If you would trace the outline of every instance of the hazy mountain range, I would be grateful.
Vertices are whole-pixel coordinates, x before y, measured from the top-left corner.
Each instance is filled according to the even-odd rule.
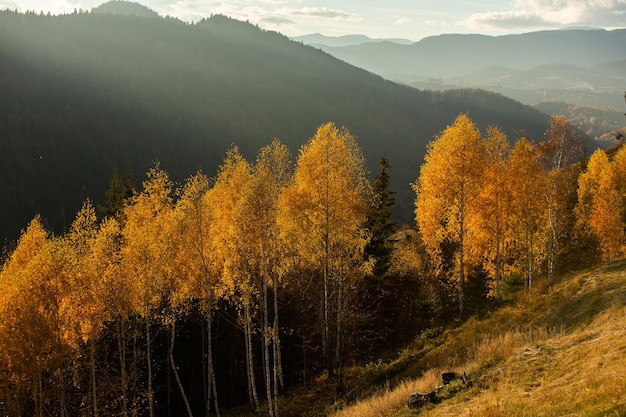
[[[319,36],[308,36],[297,38],[305,43],[314,45],[340,59],[389,79],[409,84],[421,88],[443,89],[464,87],[481,88],[501,93],[527,104],[550,100],[560,100],[579,105],[613,108],[620,111],[624,105],[623,92],[626,87],[626,29],[614,30],[571,29],[501,36],[467,35],[444,35],[429,37],[411,44],[401,42],[365,40],[360,37],[323,38]]]
[[[228,148],[235,143],[246,157],[253,160],[257,150],[278,136],[295,153],[314,134],[317,127],[328,120],[345,126],[355,135],[366,156],[372,176],[376,174],[378,158],[385,152],[391,163],[392,187],[399,193],[395,216],[409,223],[413,217],[413,194],[408,184],[417,178],[428,142],[464,111],[484,130],[489,124],[502,127],[513,140],[521,130],[540,141],[547,126],[547,115],[500,95],[476,90],[458,90],[446,92],[421,91],[392,82],[341,61],[320,50],[241,22],[217,15],[192,25],[170,18],[159,18],[135,3],[115,2],[113,11],[53,16],[0,12],[0,196],[0,238],[12,240],[38,212],[57,232],[68,225],[86,197],[101,203],[113,168],[123,175],[129,170],[137,184],[156,159],[179,182],[201,168],[209,175],[214,175]]]
[[[389,42],[402,45],[412,45],[414,41],[407,39],[396,38],[390,39],[374,39],[365,35],[353,34],[355,35],[332,36],[328,36],[318,33],[294,37],[293,40],[301,42],[305,44],[322,48],[329,47],[343,47],[360,45],[370,43]]]

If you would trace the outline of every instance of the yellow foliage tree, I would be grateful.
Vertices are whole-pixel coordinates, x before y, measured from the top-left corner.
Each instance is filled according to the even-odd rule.
[[[278,381],[280,366],[279,360],[278,305],[278,291],[280,268],[282,261],[282,250],[279,239],[279,231],[277,223],[277,216],[279,197],[291,179],[291,160],[289,150],[276,139],[271,144],[261,149],[255,165],[251,171],[251,175],[241,191],[241,197],[235,208],[234,216],[240,238],[238,246],[250,269],[251,283],[261,295],[261,306],[264,368],[268,414],[271,417],[278,414]],[[270,326],[269,290],[270,284],[274,290],[274,302],[272,312],[274,323]],[[272,355],[270,355],[270,346],[272,346]],[[270,361],[273,357],[273,367]]]
[[[210,180],[203,174],[199,172],[187,180],[181,192],[174,210],[174,215],[176,231],[173,236],[176,240],[177,250],[175,254],[177,284],[173,304],[176,305],[190,299],[199,300],[201,309],[204,315],[207,338],[207,383],[206,390],[207,400],[206,409],[210,412],[212,404],[218,417],[220,413],[213,361],[212,343],[213,333],[212,328],[213,314],[220,296],[216,289],[219,278],[219,266],[217,262],[212,239],[215,233],[212,207],[213,203],[210,199]]]
[[[299,257],[312,270],[322,276],[321,310],[322,314],[322,348],[329,374],[335,373],[329,353],[330,331],[330,295],[332,290],[336,291],[335,355],[339,372],[338,386],[342,386],[343,335],[346,295],[350,282],[359,279],[371,264],[363,261],[364,248],[368,240],[367,232],[363,227],[366,220],[368,183],[365,177],[364,159],[354,137],[344,128],[339,129],[330,122],[319,127],[314,137],[301,148],[295,169],[294,183],[281,195],[279,221],[281,232],[287,241],[294,245]]]
[[[474,232],[478,229],[471,226],[472,222],[477,222],[477,205],[483,183],[482,168],[485,162],[485,155],[481,140],[481,134],[467,115],[461,113],[452,126],[447,127],[428,147],[418,180],[412,186],[417,195],[415,202],[416,221],[424,240],[425,247],[433,262],[440,268],[444,264],[442,246],[446,241],[456,247],[459,313],[463,316],[464,306],[464,288],[466,269],[466,256],[472,252],[480,240]]]
[[[134,312],[145,320],[146,351],[146,362],[148,374],[148,401],[150,416],[154,417],[154,391],[152,386],[153,374],[151,344],[151,322],[157,309],[163,300],[168,278],[171,276],[172,260],[171,240],[168,234],[170,230],[172,206],[172,184],[167,173],[157,165],[148,171],[146,180],[143,184],[143,191],[133,199],[132,203],[125,208],[126,221],[122,230],[124,244],[121,249],[123,273],[127,274],[131,288],[131,304]]]
[[[597,149],[591,157],[588,163],[586,171],[579,178],[578,202],[577,211],[580,224],[598,243],[604,261],[612,260],[623,255],[624,235],[624,224],[622,220],[623,206],[624,199],[618,189],[617,175],[605,152]]]
[[[213,227],[216,232],[213,237],[213,243],[219,264],[221,268],[219,285],[224,295],[231,297],[238,309],[245,338],[246,366],[248,381],[248,393],[250,402],[256,414],[260,409],[254,372],[253,341],[253,314],[255,313],[257,292],[253,279],[253,275],[259,263],[259,259],[249,256],[247,241],[248,237],[243,233],[241,221],[246,221],[238,215],[240,205],[244,197],[244,191],[249,185],[252,180],[252,169],[250,165],[234,146],[227,154],[225,161],[220,168],[214,185],[209,194],[211,200],[213,204]]]
[[[526,139],[523,138],[517,141],[511,152],[508,162],[507,180],[509,193],[512,200],[512,225],[510,238],[512,249],[516,254],[513,267],[524,276],[525,287],[527,291],[531,288],[533,280],[539,269],[539,266],[546,256],[545,232],[547,215],[546,205],[540,200],[544,193],[547,182],[545,174],[540,162],[536,147]]]
[[[69,231],[64,237],[64,242],[67,252],[69,268],[69,284],[67,289],[62,295],[60,314],[63,318],[64,336],[69,343],[78,349],[82,343],[87,343],[89,347],[89,354],[92,402],[92,410],[94,417],[98,417],[96,362],[95,353],[97,340],[109,319],[107,305],[110,287],[103,266],[109,261],[99,256],[96,237],[98,230],[97,220],[94,208],[90,201],[86,201],[77,215]]]
[[[553,278],[556,271],[557,257],[561,249],[561,242],[566,235],[570,227],[570,220],[573,207],[570,203],[576,181],[575,176],[571,175],[571,164],[582,156],[582,146],[579,140],[575,129],[571,127],[564,116],[558,115],[550,118],[549,127],[545,133],[546,139],[540,143],[538,151],[544,163],[547,184],[544,190],[544,198],[547,209],[548,232],[547,249],[547,271],[549,278]]]
[[[1,343],[5,351],[3,358],[8,361],[4,365],[17,392],[14,398],[22,398],[27,391],[31,391],[34,402],[33,415],[44,417],[44,403],[56,403],[62,415],[66,407],[65,396],[68,365],[76,353],[64,336],[63,318],[60,314],[63,295],[67,291],[69,283],[67,257],[62,240],[55,238],[49,238],[37,216],[19,239],[18,245],[5,265],[2,272],[0,305]]]
[[[487,130],[487,135],[484,139],[485,157],[483,176],[483,185],[480,191],[480,197],[477,202],[477,209],[478,221],[474,222],[475,227],[474,234],[482,244],[476,246],[479,252],[474,256],[482,257],[485,261],[485,267],[493,277],[495,298],[501,300],[501,285],[504,279],[507,235],[507,231],[510,226],[511,200],[506,181],[509,146],[506,135],[499,129],[490,126]]]

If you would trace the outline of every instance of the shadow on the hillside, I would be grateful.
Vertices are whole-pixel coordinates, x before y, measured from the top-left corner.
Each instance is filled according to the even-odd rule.
[[[557,290],[548,290],[545,296],[545,313],[537,320],[544,321],[549,329],[556,329],[568,332],[591,324],[598,314],[616,305],[626,305],[626,260],[621,260],[606,265],[578,277],[565,286]]]

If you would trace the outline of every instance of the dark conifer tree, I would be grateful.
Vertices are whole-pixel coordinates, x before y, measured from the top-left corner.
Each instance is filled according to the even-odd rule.
[[[105,217],[116,217],[122,210],[126,201],[133,196],[135,192],[135,188],[132,182],[130,171],[128,172],[125,179],[119,177],[116,168],[113,168],[112,176],[109,182],[108,189],[105,191],[106,201],[105,205],[98,205],[98,211]]]
[[[374,272],[374,277],[382,277],[387,271],[390,265],[390,260],[392,249],[392,244],[391,237],[396,232],[398,225],[396,221],[392,218],[391,209],[395,202],[395,192],[389,189],[391,181],[388,171],[391,167],[384,153],[378,163],[381,167],[381,171],[377,175],[372,185],[372,198],[371,211],[368,220],[368,228],[371,233],[371,239],[365,250],[366,256],[373,257],[376,261]]]

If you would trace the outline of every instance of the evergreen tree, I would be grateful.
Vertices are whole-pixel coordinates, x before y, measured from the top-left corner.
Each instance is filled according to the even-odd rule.
[[[381,277],[386,273],[390,266],[391,253],[393,248],[391,238],[396,231],[398,226],[397,222],[392,218],[391,209],[395,202],[395,192],[389,189],[391,178],[387,171],[392,167],[384,153],[378,163],[381,168],[372,185],[372,198],[369,215],[367,223],[367,227],[371,234],[371,239],[366,247],[365,252],[366,257],[375,259],[374,274],[375,277]]]
[[[135,188],[132,182],[130,171],[127,175],[125,179],[120,178],[116,168],[113,168],[111,179],[110,178],[108,189],[105,191],[106,201],[105,205],[98,205],[98,211],[106,217],[113,217],[122,212],[125,202],[135,194]]]

